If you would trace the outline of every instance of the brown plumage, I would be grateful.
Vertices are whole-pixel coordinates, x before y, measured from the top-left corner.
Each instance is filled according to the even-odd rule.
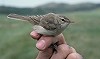
[[[8,17],[11,18],[16,18],[17,19],[29,21],[29,22],[35,26],[33,26],[33,30],[34,30],[41,34],[50,35],[57,35],[61,33],[71,22],[66,16],[61,15],[52,13],[48,13],[48,14],[37,16],[39,15],[35,16],[25,16],[14,14],[9,14]],[[40,29],[40,27],[41,27],[41,28]],[[45,30],[46,30],[46,31],[45,32]],[[42,32],[41,33],[41,31],[42,31]]]

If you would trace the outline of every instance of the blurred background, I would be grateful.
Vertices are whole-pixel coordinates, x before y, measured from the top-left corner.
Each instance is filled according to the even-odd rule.
[[[77,51],[79,53],[85,58],[83,59],[100,59],[100,25],[100,0],[39,0],[41,1],[37,0],[0,0],[0,59],[35,59],[37,55],[38,51],[35,46],[36,41],[31,38],[30,35],[29,35],[32,30],[32,25],[30,23],[26,22],[24,22],[16,20],[8,19],[7,16],[8,14],[13,13],[19,14],[22,15],[40,15],[45,14],[51,12],[52,12],[65,15],[66,16],[71,20],[75,22],[74,23],[69,25],[63,33],[65,37],[68,44],[74,47]]]

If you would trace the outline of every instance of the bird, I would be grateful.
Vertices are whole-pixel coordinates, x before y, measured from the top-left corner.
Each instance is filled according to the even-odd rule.
[[[42,15],[38,15],[34,16],[36,15],[30,16],[26,16],[15,14],[10,14],[6,17],[13,19],[26,21],[30,22],[33,26],[33,31],[34,31],[40,34],[45,35],[52,36],[56,36],[63,32],[67,26],[71,23],[73,23],[73,22],[69,20],[66,16],[58,14],[52,13],[47,13],[49,14]]]
[[[53,13],[49,13],[44,15],[40,15],[34,16],[36,15],[30,16],[26,16],[15,14],[9,14],[7,17],[11,19],[22,20],[23,21],[27,21],[33,25],[33,31],[34,31],[42,35],[52,36],[56,36],[62,33],[65,29],[70,23],[74,23],[73,22],[69,20],[66,16],[58,14]],[[58,42],[57,40],[57,42],[53,42],[49,47],[53,49],[53,51],[57,52]]]

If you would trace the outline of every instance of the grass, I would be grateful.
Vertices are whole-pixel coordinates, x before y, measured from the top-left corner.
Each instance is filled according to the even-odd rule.
[[[74,23],[72,24],[68,26],[68,27],[63,33],[65,37],[68,44],[74,47],[77,51],[79,53],[85,58],[83,59],[98,59],[100,58],[99,54],[100,56],[100,44],[99,46],[100,40],[99,41],[100,37],[100,25],[99,27],[100,23],[100,9],[95,9],[97,10],[89,11],[83,11],[68,13],[64,13],[65,16],[66,14],[69,18],[70,19],[76,23]],[[0,15],[0,59],[35,59],[38,52],[36,48],[35,49],[35,45],[36,41],[31,38],[29,34],[32,30],[32,25],[27,22],[24,22],[15,20],[7,19],[6,16],[8,15]]]
[[[27,58],[31,59],[35,59],[36,53],[37,53],[37,49],[35,48],[33,47],[35,47],[35,43],[29,35],[29,34],[32,30],[31,26],[33,26],[26,22],[23,22],[15,20],[11,20],[6,18],[7,15],[0,15],[0,59],[29,59]]]
[[[98,10],[88,11],[80,12],[76,12],[68,14],[66,14],[68,17],[72,19],[72,21],[76,22],[75,23],[71,25],[65,30],[64,34],[67,39],[66,41],[67,41],[69,45],[74,46],[74,49],[75,47],[77,51],[84,56],[84,59],[99,59],[100,58],[99,54],[100,56],[100,50],[99,52],[100,46],[99,44],[100,42],[99,38],[100,40],[100,25],[99,27],[100,23],[100,12],[99,14],[100,10],[100,9],[96,9]]]

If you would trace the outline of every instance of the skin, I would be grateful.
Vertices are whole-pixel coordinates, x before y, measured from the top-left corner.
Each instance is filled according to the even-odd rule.
[[[36,46],[39,51],[38,55],[36,59],[82,59],[82,56],[76,52],[76,50],[73,47],[70,47],[69,45],[68,46],[66,42],[64,37],[63,34],[61,34],[55,37],[52,37],[52,36],[45,36],[45,35],[43,35],[42,36],[34,31],[32,31],[30,34],[33,39],[37,40]],[[51,48],[48,48],[53,42],[58,42],[57,52],[53,52],[53,49]],[[59,41],[59,42],[58,41]]]

